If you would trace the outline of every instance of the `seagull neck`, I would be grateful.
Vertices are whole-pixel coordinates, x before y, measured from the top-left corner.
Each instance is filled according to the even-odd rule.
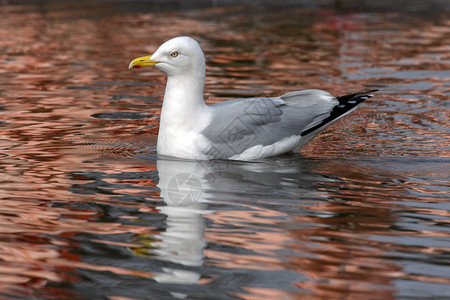
[[[167,81],[165,94],[161,114],[161,119],[162,125],[170,125],[189,126],[188,123],[196,120],[199,113],[207,107],[203,98],[203,90],[205,77],[202,73],[198,76],[169,76]]]

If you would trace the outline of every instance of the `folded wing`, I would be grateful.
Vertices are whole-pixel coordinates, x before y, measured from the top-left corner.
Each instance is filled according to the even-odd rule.
[[[205,150],[205,154],[218,158],[229,158],[241,153],[254,146],[269,146],[286,138],[295,137],[302,138],[302,133],[313,130],[329,117],[335,107],[339,105],[339,101],[328,93],[320,90],[305,90],[286,94],[280,97],[268,98],[258,98],[236,99],[222,102],[211,106],[213,113],[213,122],[203,130],[202,134],[211,142],[209,148]]]

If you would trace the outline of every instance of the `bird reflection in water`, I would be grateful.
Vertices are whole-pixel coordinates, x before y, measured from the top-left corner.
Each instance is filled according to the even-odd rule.
[[[168,262],[161,268],[161,272],[154,272],[154,280],[160,283],[179,284],[197,284],[201,282],[201,275],[198,271],[203,264],[205,243],[205,220],[204,216],[214,214],[213,210],[209,209],[208,205],[212,203],[222,203],[231,201],[229,192],[235,191],[250,190],[258,191],[265,193],[264,189],[278,184],[286,174],[292,171],[302,178],[304,175],[298,174],[299,166],[277,166],[283,171],[270,173],[267,169],[277,169],[276,164],[266,164],[217,160],[213,161],[194,161],[169,158],[157,159],[157,165],[159,176],[158,188],[165,205],[157,206],[158,211],[166,216],[164,230],[156,234],[142,234],[136,235],[134,241],[139,247],[131,249],[135,254],[153,259]],[[311,194],[311,178],[305,179],[303,186],[298,188],[303,190],[305,195],[309,194],[313,199],[318,197]]]
[[[206,244],[204,240],[205,221],[202,215],[207,213],[206,194],[204,190],[208,183],[205,177],[200,164],[192,161],[172,160],[157,160],[157,166],[160,178],[158,186],[161,191],[161,195],[166,205],[157,207],[160,212],[166,215],[166,230],[157,235],[138,234],[135,242],[142,246],[133,250],[134,254],[142,255],[180,265],[175,268],[172,263],[167,267],[163,267],[161,272],[155,274],[154,279],[160,283],[195,284],[199,281],[201,276],[199,272],[182,268],[201,267],[203,260],[203,250]]]

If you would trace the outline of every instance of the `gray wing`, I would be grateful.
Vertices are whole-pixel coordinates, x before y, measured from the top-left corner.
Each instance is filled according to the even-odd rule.
[[[295,135],[300,136],[302,132],[317,125],[329,115],[338,101],[328,93],[320,90],[305,90],[286,94],[280,97],[268,98],[253,98],[228,100],[211,106],[213,113],[213,121],[202,133],[207,139],[211,141],[210,148],[205,150],[206,154],[218,158],[228,158],[256,145],[269,145],[288,137]]]

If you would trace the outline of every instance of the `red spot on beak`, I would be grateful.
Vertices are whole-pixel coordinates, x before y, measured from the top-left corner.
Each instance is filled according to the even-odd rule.
[[[134,65],[133,68],[141,68],[141,66],[139,65]]]

